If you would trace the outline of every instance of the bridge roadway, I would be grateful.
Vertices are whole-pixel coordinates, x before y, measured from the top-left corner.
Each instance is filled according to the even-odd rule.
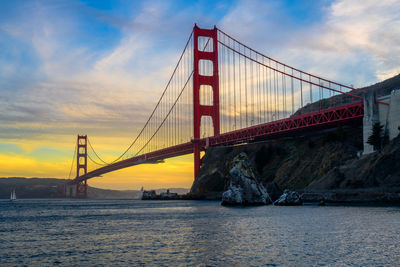
[[[348,104],[304,114],[300,115],[292,116],[288,118],[246,128],[206,138],[195,140],[185,143],[136,156],[123,160],[114,163],[89,172],[70,181],[71,185],[94,177],[98,177],[106,173],[140,164],[157,163],[164,159],[183,155],[193,153],[194,142],[199,142],[203,150],[209,146],[219,146],[247,142],[260,139],[273,138],[285,135],[291,135],[295,133],[306,132],[335,127],[339,125],[350,124],[354,125],[362,123],[364,112],[364,108],[363,101],[359,101]]]

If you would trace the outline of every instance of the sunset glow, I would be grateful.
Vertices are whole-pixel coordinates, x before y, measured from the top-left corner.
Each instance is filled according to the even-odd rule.
[[[204,28],[211,28],[215,25],[267,55],[309,72],[356,87],[362,87],[400,73],[400,45],[394,36],[400,36],[400,6],[397,0],[369,1],[275,1],[198,1],[194,3],[185,1],[3,1],[0,5],[0,67],[0,177],[23,177],[74,178],[76,173],[75,165],[70,173],[77,133],[88,135],[93,145],[104,160],[113,161],[130,145],[146,121],[161,95],[195,23]],[[120,189],[158,188],[179,187],[190,188],[193,181],[193,154],[169,159],[164,163],[140,165],[117,171],[90,180],[89,185],[101,188]]]

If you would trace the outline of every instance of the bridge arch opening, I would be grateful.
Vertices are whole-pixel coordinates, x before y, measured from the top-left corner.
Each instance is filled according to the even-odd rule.
[[[212,106],[213,104],[213,88],[209,85],[200,85],[200,93],[199,91],[200,99],[200,105]]]
[[[80,147],[78,151],[80,155],[81,154],[85,154],[86,153],[86,149],[84,147]]]
[[[84,157],[79,157],[79,164],[81,165],[85,165],[86,162],[84,161],[86,161]]]
[[[199,67],[198,65],[199,70],[199,74],[203,76],[213,76],[213,65],[214,65],[212,61],[207,59],[200,59],[199,62]]]
[[[209,52],[213,52],[213,39],[209,37],[203,36],[199,36],[198,39],[198,50],[200,51]]]
[[[201,137],[203,138],[207,137],[214,136],[214,128],[213,121],[211,116],[202,116],[201,120],[200,129]]]

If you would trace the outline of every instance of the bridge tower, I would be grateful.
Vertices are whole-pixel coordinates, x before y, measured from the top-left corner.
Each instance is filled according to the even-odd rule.
[[[77,178],[82,175],[86,174],[87,172],[87,135],[78,135],[77,138]],[[83,180],[85,181],[80,181],[76,183],[76,197],[85,198],[87,197],[87,180]]]
[[[193,75],[193,112],[194,117],[193,121],[194,125],[194,139],[192,140],[194,147],[194,170],[195,178],[197,178],[201,166],[200,153],[201,149],[200,136],[201,118],[204,116],[210,116],[212,120],[213,125],[214,137],[220,134],[219,100],[219,87],[218,64],[218,32],[216,26],[212,29],[201,29],[195,24],[193,31],[194,42],[193,51],[194,58]],[[201,105],[200,100],[200,91],[202,86],[209,86],[212,88],[213,96],[213,101],[212,105]],[[201,75],[199,66],[200,60],[206,60],[211,61],[213,68],[213,72],[212,76]],[[212,39],[212,51],[205,51],[199,50],[199,37],[204,37]]]

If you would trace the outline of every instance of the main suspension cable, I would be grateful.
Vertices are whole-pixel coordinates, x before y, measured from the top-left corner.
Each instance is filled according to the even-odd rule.
[[[137,141],[142,134],[149,123],[154,114],[161,102],[173,78],[187,48],[193,35],[193,31],[192,31],[187,41],[183,51],[181,55],[169,80],[161,96],[152,112],[150,116],[141,130],[137,136],[134,140],[129,146],[120,156],[110,163],[108,164],[112,164],[116,162],[122,158],[132,147]]]
[[[75,159],[77,148],[77,144],[75,144],[74,153],[71,166],[68,177],[69,180],[72,172],[72,171]]]
[[[105,164],[99,163],[91,158],[90,154],[88,153],[87,152],[87,156],[89,159],[90,160],[95,164],[101,166],[105,166],[109,164]]]
[[[90,142],[89,138],[87,138],[88,143],[90,148],[91,148],[93,152],[100,161],[104,163],[104,164],[101,165],[108,165],[111,163],[108,163],[101,158],[96,152]],[[95,163],[93,160],[92,161]]]
[[[265,55],[253,49],[234,38],[223,31],[219,29],[216,29],[224,35],[241,45],[247,49],[254,52],[255,53],[267,58],[281,65],[294,70],[298,72],[312,77],[316,79],[319,79],[326,82],[329,82],[338,86],[344,87],[353,90],[363,93],[366,93],[366,91],[361,89],[353,88],[355,87],[345,85],[323,78],[301,70],[290,66],[283,63],[279,61]],[[218,42],[227,47],[228,46],[222,43],[222,42],[218,40]],[[228,47],[228,48],[232,49],[229,47]]]

